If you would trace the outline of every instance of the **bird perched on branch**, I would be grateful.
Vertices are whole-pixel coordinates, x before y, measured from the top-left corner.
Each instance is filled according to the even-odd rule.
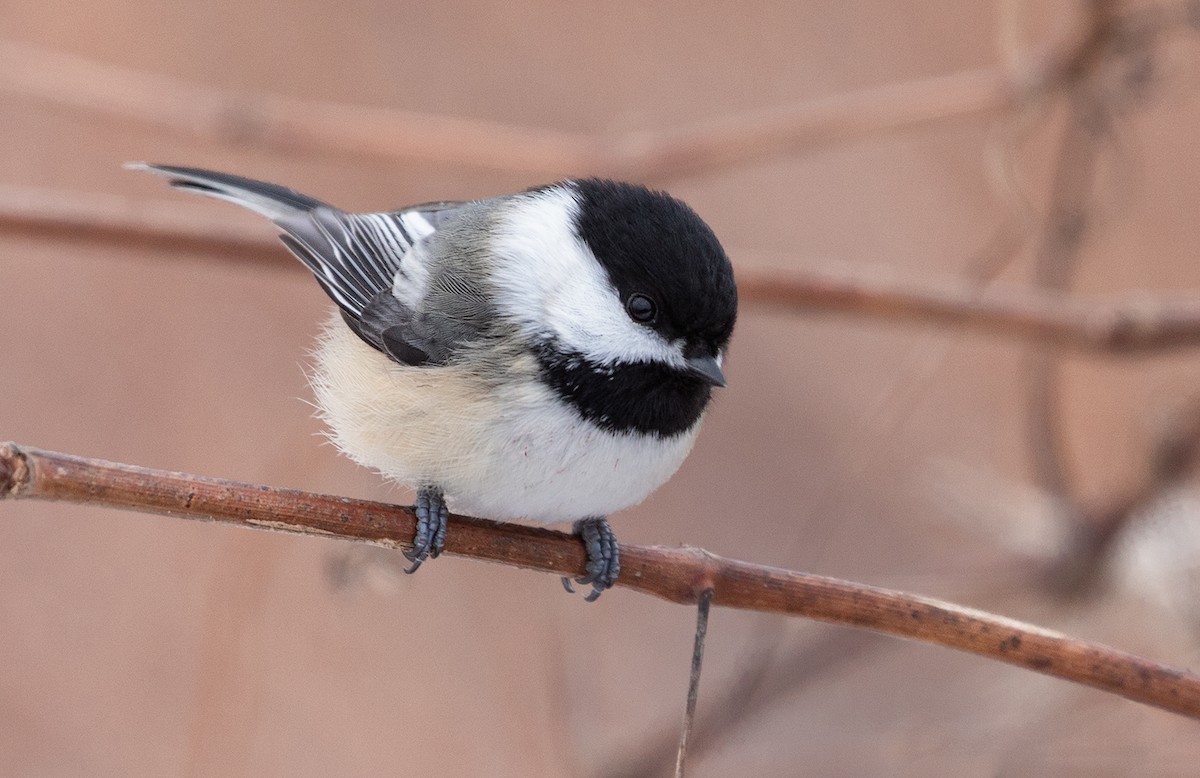
[[[282,243],[306,265],[339,309],[316,348],[313,382],[318,405],[338,448],[357,462],[417,491],[417,526],[409,573],[444,549],[448,510],[495,519],[572,521],[587,550],[587,574],[575,582],[591,586],[590,601],[615,582],[620,571],[618,547],[605,516],[640,502],[676,472],[693,445],[713,387],[726,385],[721,365],[736,318],[737,297],[731,264],[711,230],[690,207],[668,195],[631,184],[595,179],[570,180],[484,201],[431,203],[389,212],[351,214],[281,186],[207,170],[137,163],[131,166],[167,176],[175,187],[235,203],[270,219],[281,231]]]

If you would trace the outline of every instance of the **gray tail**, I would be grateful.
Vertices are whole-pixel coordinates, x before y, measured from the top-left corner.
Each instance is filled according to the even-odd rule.
[[[281,186],[229,174],[185,167],[131,163],[128,168],[148,171],[167,177],[173,187],[234,203],[266,217],[282,230],[280,240],[314,275],[320,285],[339,307],[360,334],[357,325],[377,295],[390,289],[402,256],[414,242],[397,217],[391,214],[348,214],[316,199]]]
[[[307,212],[319,207],[329,207],[324,202],[282,186],[224,173],[195,168],[160,165],[137,162],[124,165],[127,169],[143,170],[167,177],[171,186],[237,204],[275,221],[294,214],[298,211]]]

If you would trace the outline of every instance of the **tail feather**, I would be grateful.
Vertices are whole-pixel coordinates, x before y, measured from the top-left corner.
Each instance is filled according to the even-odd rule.
[[[266,217],[282,230],[281,241],[315,276],[320,285],[345,313],[357,320],[378,293],[391,287],[401,259],[414,242],[398,216],[391,214],[348,214],[319,200],[285,187],[230,174],[195,168],[130,162],[126,167],[162,175],[174,187],[236,204]]]
[[[274,221],[299,211],[307,212],[328,205],[321,201],[288,188],[273,184],[230,174],[188,167],[160,165],[138,162],[125,165],[130,169],[143,170],[167,177],[171,186],[241,205]]]

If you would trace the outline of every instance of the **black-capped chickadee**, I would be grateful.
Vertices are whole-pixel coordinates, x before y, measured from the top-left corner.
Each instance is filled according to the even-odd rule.
[[[443,550],[448,504],[459,512],[495,519],[574,522],[587,550],[587,575],[576,582],[591,586],[590,601],[615,582],[620,570],[617,545],[605,516],[639,503],[677,470],[693,445],[713,387],[726,385],[721,363],[735,323],[737,298],[731,263],[711,230],[687,205],[663,193],[625,183],[595,179],[570,180],[484,201],[434,203],[381,213],[348,213],[283,187],[218,172],[138,163],[130,166],[167,176],[173,186],[239,204],[268,218],[282,230],[281,241],[308,267],[339,309],[318,344],[312,380],[321,413],[339,450],[394,481],[416,488],[418,525],[409,573]]]

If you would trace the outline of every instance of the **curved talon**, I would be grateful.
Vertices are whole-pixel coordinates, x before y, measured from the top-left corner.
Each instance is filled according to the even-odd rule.
[[[561,582],[566,592],[570,594],[574,594],[575,590],[572,585],[569,576],[561,576]]]
[[[443,549],[446,535],[448,512],[443,495],[438,489],[431,487],[422,487],[418,492],[414,510],[417,520],[412,551],[403,551],[404,557],[413,563],[404,571],[407,575],[417,571],[425,560],[439,556]]]
[[[593,602],[607,589],[613,586],[620,573],[619,549],[615,536],[604,517],[583,519],[575,523],[575,530],[584,544],[587,557],[586,575],[574,579],[575,584],[592,586],[592,590],[585,598],[585,602]],[[563,584],[568,592],[575,593],[568,577],[562,577]]]

